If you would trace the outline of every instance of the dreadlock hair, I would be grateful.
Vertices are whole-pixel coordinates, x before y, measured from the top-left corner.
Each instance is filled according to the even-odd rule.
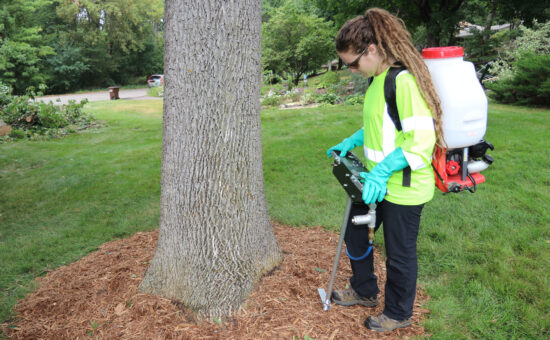
[[[436,143],[439,147],[444,148],[444,138],[442,124],[442,110],[440,101],[433,85],[429,71],[420,54],[413,45],[411,41],[411,36],[401,19],[380,8],[371,8],[366,11],[365,15],[356,17],[346,22],[339,31],[336,38],[336,51],[341,52],[352,51],[359,54],[371,44],[375,44],[384,61],[388,62],[392,58],[404,65],[415,78],[421,94],[431,111],[433,116],[436,134]]]

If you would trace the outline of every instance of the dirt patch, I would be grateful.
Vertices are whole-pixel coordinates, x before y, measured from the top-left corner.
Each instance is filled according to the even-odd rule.
[[[279,108],[282,109],[297,109],[310,108],[314,108],[319,106],[319,104],[315,103],[303,105],[302,103],[293,102],[295,103],[289,103],[281,104]]]
[[[260,281],[243,308],[231,318],[222,322],[196,322],[189,313],[170,300],[136,292],[154,253],[158,235],[158,231],[138,233],[131,238],[106,243],[97,251],[70,265],[62,267],[38,279],[40,288],[19,302],[16,308],[17,318],[13,323],[1,325],[7,336],[17,339],[264,339],[307,339],[306,335],[314,339],[385,339],[406,338],[426,333],[420,323],[429,311],[421,307],[428,299],[422,290],[418,289],[413,318],[413,325],[408,328],[385,333],[371,331],[362,326],[366,316],[380,313],[383,309],[383,293],[379,296],[381,303],[377,308],[332,306],[330,311],[324,312],[316,288],[327,287],[338,235],[319,228],[299,229],[274,224],[275,231],[284,255],[284,261],[277,270]],[[336,287],[344,288],[351,273],[348,260],[344,254],[340,264]],[[386,280],[384,261],[379,251],[375,250],[375,266],[380,288]]]

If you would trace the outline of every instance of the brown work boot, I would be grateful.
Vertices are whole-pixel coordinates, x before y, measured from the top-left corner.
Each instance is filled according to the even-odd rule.
[[[377,306],[378,303],[377,296],[369,297],[362,297],[350,287],[351,288],[340,290],[335,290],[332,294],[332,299],[336,304],[344,306],[350,306],[358,304],[368,307],[372,307]]]
[[[401,321],[392,319],[382,313],[376,316],[371,316],[366,319],[364,323],[367,328],[377,331],[391,331],[397,328],[402,328],[407,327],[411,325],[411,319],[409,318]]]

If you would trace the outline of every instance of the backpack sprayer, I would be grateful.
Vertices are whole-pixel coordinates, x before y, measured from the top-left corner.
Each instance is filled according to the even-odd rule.
[[[432,161],[435,177],[436,187],[445,193],[466,191],[475,192],[478,184],[485,182],[485,177],[479,173],[493,164],[493,158],[485,153],[489,149],[494,150],[493,145],[483,139],[486,131],[488,102],[484,92],[476,76],[473,64],[463,60],[464,53],[462,47],[447,47],[427,48],[422,51],[422,55],[430,72],[435,89],[441,101],[443,130],[446,147],[444,149],[437,147]],[[360,180],[360,172],[368,171],[353,153],[348,152],[346,157],[340,157],[338,152],[333,151],[333,173],[348,194],[347,203],[329,283],[328,290],[317,288],[325,311],[330,310],[330,301],[334,286],[334,282],[342,248],[352,203],[362,202],[362,194],[363,184]],[[385,79],[384,93],[389,115],[398,131],[403,131],[397,110],[395,79],[404,68],[395,67],[389,70]],[[353,225],[368,225],[369,248],[367,254],[372,250],[376,220],[376,204],[370,204],[368,214],[352,217]]]
[[[456,46],[447,47],[427,48],[422,51],[422,55],[430,72],[435,89],[441,101],[442,111],[442,122],[446,149],[437,148],[432,161],[437,187],[445,193],[452,192],[460,192],[466,190],[474,193],[478,184],[485,182],[485,177],[480,173],[493,163],[493,158],[485,153],[489,149],[494,150],[493,145],[483,139],[487,125],[487,99],[480,83],[476,76],[474,65],[463,60],[464,53],[462,47]]]

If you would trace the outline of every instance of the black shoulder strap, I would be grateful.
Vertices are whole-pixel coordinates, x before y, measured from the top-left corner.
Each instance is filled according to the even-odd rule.
[[[398,131],[402,131],[402,126],[399,115],[396,102],[396,78],[398,74],[402,71],[407,69],[403,65],[399,64],[394,64],[395,66],[390,67],[385,78],[384,87],[384,93],[385,99],[388,109],[388,113]],[[411,170],[410,166],[403,169],[403,181],[402,185],[406,187],[410,187],[411,183]]]
[[[399,66],[393,66],[389,69],[385,78],[384,89],[384,93],[386,102],[388,106],[388,112],[395,126],[398,131],[402,131],[402,127],[397,108],[396,101],[396,76],[402,71],[407,69],[405,67],[398,64],[394,64]]]

